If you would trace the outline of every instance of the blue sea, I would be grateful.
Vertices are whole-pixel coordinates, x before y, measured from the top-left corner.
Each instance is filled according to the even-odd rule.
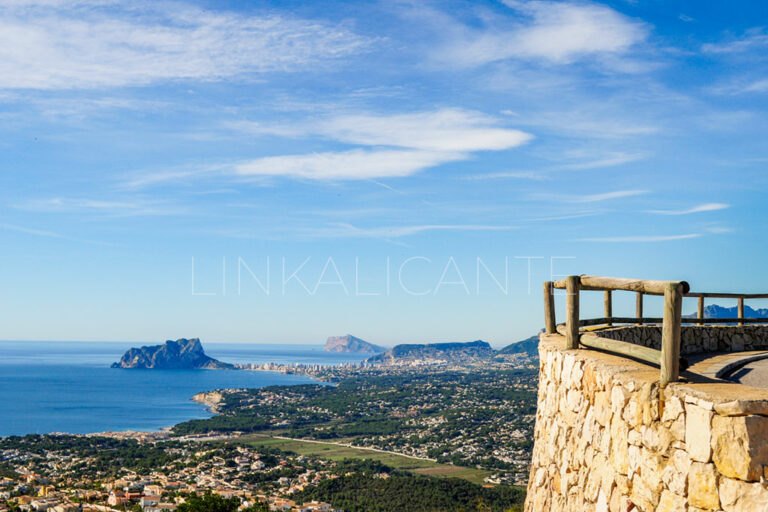
[[[290,385],[316,382],[307,377],[260,371],[205,370],[163,370],[111,369],[110,364],[118,360],[127,349],[143,343],[119,342],[54,342],[0,341],[0,436],[55,432],[86,433],[114,430],[132,430],[155,431],[189,419],[205,418],[210,416],[205,407],[190,400],[195,393],[223,388],[255,388],[273,385]],[[246,344],[204,343],[204,350],[212,357],[229,363],[261,363],[265,362],[319,364],[327,365],[362,361],[366,354],[342,354],[325,352],[319,345]]]

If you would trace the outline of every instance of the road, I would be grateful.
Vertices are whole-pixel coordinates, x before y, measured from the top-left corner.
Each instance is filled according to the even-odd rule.
[[[768,359],[763,359],[746,364],[744,367],[737,370],[730,376],[730,380],[736,381],[746,385],[757,387],[768,388]]]

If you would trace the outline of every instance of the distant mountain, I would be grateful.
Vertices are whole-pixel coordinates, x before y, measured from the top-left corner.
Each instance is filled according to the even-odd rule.
[[[513,343],[505,347],[497,352],[498,355],[515,354],[525,353],[530,356],[538,357],[538,349],[539,335],[537,334],[524,340]]]
[[[344,336],[329,337],[326,342],[324,349],[325,351],[334,352],[363,353],[378,353],[386,351],[386,348],[372,344],[354,336],[348,334]]]
[[[738,309],[736,306],[728,308],[715,304],[704,307],[704,318],[738,318]],[[745,318],[768,318],[768,309],[764,308],[756,310],[746,305],[744,307],[744,312]],[[698,318],[698,313],[692,313],[687,315],[683,315],[684,318]]]
[[[206,355],[198,338],[187,339],[183,338],[175,341],[167,340],[164,345],[146,346],[139,348],[131,348],[123,356],[120,361],[112,364],[112,368],[134,368],[153,369],[232,369],[233,365],[221,362]]]
[[[389,364],[393,365],[412,364],[467,363],[482,359],[489,359],[495,352],[487,342],[478,340],[472,342],[460,343],[414,344],[404,344],[398,345],[383,353],[370,357],[366,362],[372,364]]]

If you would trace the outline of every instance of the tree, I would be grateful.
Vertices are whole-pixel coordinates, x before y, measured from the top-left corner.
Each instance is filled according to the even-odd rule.
[[[177,512],[237,512],[240,505],[240,501],[237,497],[229,498],[224,498],[216,494],[206,493],[203,497],[193,493],[185,502],[177,507]],[[242,511],[245,512],[265,512],[269,510],[266,504],[259,503]]]

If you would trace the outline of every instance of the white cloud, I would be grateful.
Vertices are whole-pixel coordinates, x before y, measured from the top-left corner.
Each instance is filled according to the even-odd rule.
[[[235,174],[242,176],[284,176],[322,180],[351,179],[367,179],[389,177],[402,177],[411,175],[423,169],[452,161],[461,160],[467,157],[464,153],[437,152],[416,150],[379,150],[355,149],[348,151],[266,157],[239,164],[234,167]]]
[[[624,53],[632,46],[644,40],[648,31],[645,24],[631,19],[608,7],[599,4],[544,1],[525,2],[508,0],[506,4],[522,16],[512,24],[503,27],[499,24],[481,29],[466,27],[455,29],[452,40],[444,47],[439,49],[439,59],[456,65],[474,66],[511,58],[538,59],[558,63],[568,63],[590,55],[614,55]]]
[[[299,137],[318,136],[339,142],[364,147],[347,150],[263,157],[234,165],[234,173],[241,176],[287,176],[312,179],[368,179],[409,176],[427,168],[450,162],[465,160],[474,152],[506,150],[521,145],[532,139],[531,135],[518,130],[500,127],[496,119],[474,111],[447,108],[433,111],[402,114],[380,115],[369,114],[336,116],[324,119],[301,121],[290,125],[241,122],[229,126],[258,134],[270,134],[286,137]]]
[[[700,237],[702,235],[694,232],[689,234],[673,235],[628,236],[608,237],[598,237],[577,239],[577,241],[586,242],[626,243],[659,242],[680,240],[696,238]]]
[[[85,5],[81,2],[46,2],[36,5],[7,4],[0,9],[0,88],[64,89],[144,85],[164,80],[183,79],[214,80],[251,73],[298,70],[361,50],[368,42],[340,26],[270,15],[258,17],[178,8],[164,12],[162,3],[113,5],[106,7]]]
[[[495,127],[496,121],[478,112],[456,109],[442,109],[437,111],[383,116],[356,115],[333,118],[321,124],[320,132],[339,141],[357,144],[376,146],[382,145],[452,152],[507,149],[525,143],[533,137],[521,131]]]
[[[685,215],[703,212],[722,210],[728,208],[729,204],[719,203],[708,203],[681,210],[649,210],[648,213],[663,215]]]
[[[379,115],[370,114],[345,115],[319,120],[310,120],[289,125],[252,123],[248,122],[230,123],[232,127],[253,132],[292,137],[316,135],[350,144],[369,146],[388,146],[453,153],[471,151],[508,149],[528,142],[533,136],[522,131],[499,127],[496,119],[475,111],[452,108],[444,108],[439,110],[401,114]]]

